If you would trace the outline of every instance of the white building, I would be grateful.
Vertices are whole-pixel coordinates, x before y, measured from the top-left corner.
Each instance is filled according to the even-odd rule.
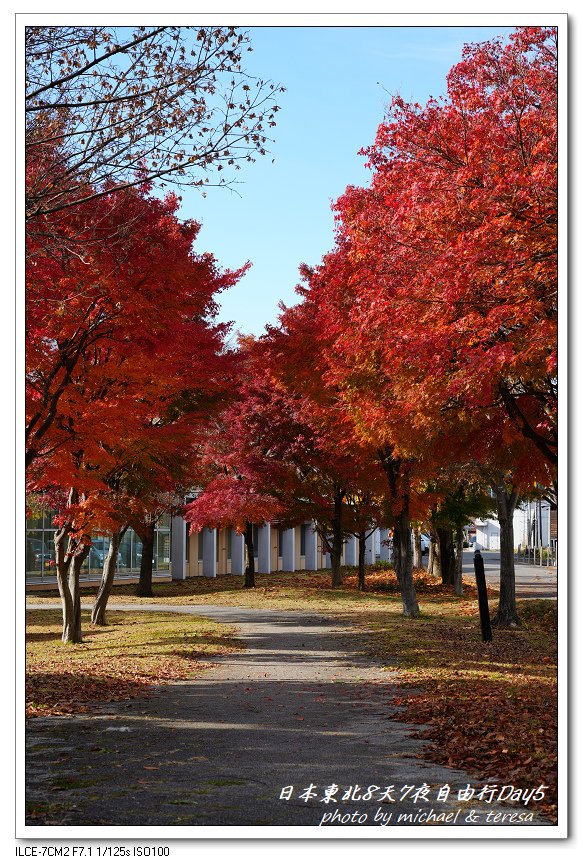
[[[551,540],[551,507],[545,500],[522,503],[514,512],[513,520],[514,530],[514,548],[536,547],[541,546],[545,548],[550,546]],[[497,519],[491,518],[481,520],[477,518],[474,522],[476,527],[476,547],[480,549],[493,550],[500,550],[500,525]]]
[[[174,581],[199,576],[214,577],[220,574],[244,575],[246,563],[246,549],[243,536],[234,529],[206,529],[189,535],[187,523],[178,515],[172,519],[171,575]],[[326,552],[312,522],[305,522],[298,526],[283,529],[276,523],[265,523],[254,528],[255,572],[259,574],[267,574],[279,571],[317,570],[330,567],[330,556]],[[376,529],[366,542],[366,563],[371,564],[382,558],[388,558],[388,548],[381,545],[382,530]],[[352,536],[345,541],[341,561],[342,565],[356,566],[358,562],[358,540]]]

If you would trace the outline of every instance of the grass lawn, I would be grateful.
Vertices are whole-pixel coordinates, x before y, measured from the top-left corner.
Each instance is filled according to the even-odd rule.
[[[101,701],[123,701],[145,693],[149,685],[169,680],[194,678],[209,665],[211,657],[239,650],[242,643],[233,638],[233,628],[201,618],[188,616],[177,617],[171,613],[109,612],[107,627],[91,626],[88,612],[82,612],[83,643],[75,645],[63,645],[60,640],[62,625],[61,613],[57,610],[27,611],[26,667],[27,679],[26,710],[28,716],[71,714],[90,711]]]
[[[282,572],[256,576],[256,589],[243,589],[243,577],[230,575],[213,578],[198,577],[178,582],[154,583],[154,598],[137,598],[135,585],[119,585],[114,587],[110,600],[111,604],[121,603],[204,604],[288,610],[306,610],[329,613],[367,609],[392,610],[398,613],[402,608],[398,586],[394,571],[377,565],[367,568],[367,591],[363,593],[357,590],[356,568],[343,568],[345,584],[339,589],[332,589],[330,570],[313,572],[303,571],[291,573]],[[451,592],[423,570],[415,571],[415,582],[421,606],[432,597],[450,596]],[[29,592],[26,599],[29,603],[59,603],[59,594],[55,589]],[[468,597],[476,598],[475,582],[464,576],[464,591]],[[92,603],[97,588],[81,588],[82,603]],[[492,597],[498,593],[488,590]]]
[[[443,765],[464,769],[480,779],[493,779],[522,788],[549,785],[545,800],[536,807],[553,820],[556,812],[557,662],[557,602],[525,599],[517,603],[524,627],[517,629],[495,628],[492,644],[482,644],[474,581],[464,582],[464,598],[457,598],[422,571],[415,573],[421,616],[414,620],[404,618],[394,571],[369,568],[366,593],[357,592],[355,569],[345,569],[344,586],[332,590],[329,572],[259,575],[256,589],[244,590],[241,577],[196,578],[179,583],[157,583],[153,599],[136,598],[134,585],[116,587],[110,603],[212,604],[287,610],[306,610],[335,616],[359,632],[370,653],[394,673],[400,686],[394,710],[403,720],[424,725],[419,736],[431,741],[422,755]],[[79,710],[64,697],[74,691],[66,685],[67,676],[88,676],[88,685],[99,690],[107,675],[119,678],[119,689],[138,688],[145,682],[194,675],[203,655],[233,650],[234,644],[220,626],[198,620],[176,622],[171,614],[155,615],[147,625],[143,615],[110,613],[111,623],[128,623],[129,629],[109,628],[111,645],[106,634],[90,631],[83,647],[65,648],[51,641],[59,638],[59,613],[41,613],[31,644],[31,671],[36,675],[33,702],[37,712],[47,711],[39,684],[62,682],[61,711]],[[56,602],[57,592],[31,592],[28,602]],[[146,639],[150,627],[173,638],[166,642]],[[84,601],[90,604],[96,589],[84,589]],[[496,593],[489,588],[492,615],[496,608]],[[120,689],[120,700],[133,695]],[[197,634],[207,637],[209,642],[197,642]]]

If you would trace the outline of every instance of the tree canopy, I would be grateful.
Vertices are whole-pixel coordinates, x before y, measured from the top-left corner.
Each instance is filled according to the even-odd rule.
[[[246,72],[242,55],[252,50],[248,35],[231,27],[83,27],[35,26],[26,29],[26,152],[28,165],[36,168],[26,187],[26,217],[32,220],[149,180],[190,186],[223,185],[233,181],[232,170],[266,152],[278,107],[274,100],[283,87]]]

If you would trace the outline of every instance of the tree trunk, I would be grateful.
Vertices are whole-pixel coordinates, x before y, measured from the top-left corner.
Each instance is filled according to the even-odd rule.
[[[463,596],[463,582],[462,577],[463,573],[462,569],[463,565],[463,529],[459,526],[456,530],[456,553],[454,577],[454,592],[456,596],[461,597]]]
[[[398,578],[402,596],[403,610],[404,616],[418,617],[419,610],[413,578],[412,569],[411,540],[411,529],[409,515],[409,505],[408,496],[404,496],[403,508],[398,518],[399,554],[399,567]]]
[[[68,579],[69,563],[68,551],[70,546],[68,535],[69,526],[63,526],[55,531],[54,536],[55,557],[57,576],[57,582],[62,605],[63,622],[62,643],[81,642],[81,632],[75,630],[74,598],[71,593]],[[64,549],[67,540],[67,553]]]
[[[432,570],[432,575],[437,578],[442,579],[441,559],[440,544],[437,535],[432,540],[433,549]]]
[[[65,641],[65,629],[63,632],[63,642],[82,642],[81,619],[81,607],[79,587],[79,581],[81,568],[87,557],[91,548],[91,543],[79,543],[76,550],[72,556],[69,566],[68,581],[69,589],[73,603],[73,608],[72,627],[68,635],[73,635],[71,639]]]
[[[358,542],[358,591],[365,591],[365,567],[366,545],[366,532],[362,531],[357,534]]]
[[[152,586],[152,564],[154,548],[155,523],[151,523],[139,530],[139,536],[142,542],[142,555],[139,581],[137,586],[136,595],[140,597],[154,597]]]
[[[63,644],[82,642],[81,617],[81,608],[79,590],[79,577],[82,564],[86,559],[91,547],[90,542],[74,540],[70,534],[72,527],[69,522],[54,532],[55,559],[57,574],[57,582],[62,605],[63,622],[62,639]],[[71,490],[69,497],[69,504],[78,500],[76,490]]]
[[[419,526],[413,528],[413,569],[422,569],[422,557],[421,536],[421,532]]]
[[[439,543],[441,577],[443,585],[454,585],[455,567],[455,559],[454,552],[453,535],[451,530],[439,528],[437,532]]]
[[[341,570],[341,555],[334,544],[330,554],[331,562],[332,586],[334,588],[342,587],[343,581]]]
[[[102,626],[106,625],[106,609],[113,583],[116,568],[119,549],[122,540],[128,527],[126,526],[113,533],[111,537],[108,553],[104,561],[101,583],[93,606],[91,620],[93,624]]]
[[[332,545],[330,555],[331,559],[332,581],[332,587],[336,588],[342,585],[341,561],[343,540],[342,527],[342,504],[343,494],[337,493],[334,497],[334,514],[332,522]]]
[[[503,477],[499,476],[496,492],[498,519],[500,526],[500,592],[498,609],[492,624],[499,625],[520,626],[520,620],[516,608],[515,581],[513,517],[519,491],[514,484],[509,495]]]
[[[394,508],[400,503],[400,511],[395,521],[394,534],[395,568],[403,602],[403,612],[405,616],[417,617],[420,613],[413,581],[411,547],[411,529],[409,511],[409,481],[410,467],[406,468],[402,461],[394,457],[391,449],[385,449],[379,452],[379,456],[388,481]]]
[[[395,523],[393,530],[393,564],[399,588],[401,588],[401,553],[400,530],[398,523]]]
[[[254,557],[255,559],[253,536],[253,523],[247,522],[245,526],[244,539],[247,551],[248,563],[245,569],[245,573],[244,588],[255,588],[255,572]]]
[[[432,538],[430,538],[429,550],[428,555],[428,561],[426,571],[429,575],[433,573],[434,560],[435,552],[435,544]]]

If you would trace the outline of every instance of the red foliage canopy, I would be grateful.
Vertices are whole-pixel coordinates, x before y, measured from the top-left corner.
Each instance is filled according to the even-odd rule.
[[[211,254],[196,255],[191,248],[200,227],[194,222],[181,223],[177,216],[178,200],[172,195],[161,201],[143,191],[130,190],[93,202],[91,219],[80,209],[68,209],[59,216],[59,238],[66,227],[72,239],[70,250],[64,241],[43,248],[37,230],[30,243],[30,263],[27,270],[27,436],[30,489],[73,488],[90,493],[86,506],[94,509],[103,529],[113,498],[118,509],[122,489],[128,508],[157,492],[165,493],[176,480],[176,471],[189,469],[207,430],[209,415],[231,390],[232,356],[222,346],[226,326],[214,324],[216,293],[235,283],[245,268],[235,272],[220,272]]]

